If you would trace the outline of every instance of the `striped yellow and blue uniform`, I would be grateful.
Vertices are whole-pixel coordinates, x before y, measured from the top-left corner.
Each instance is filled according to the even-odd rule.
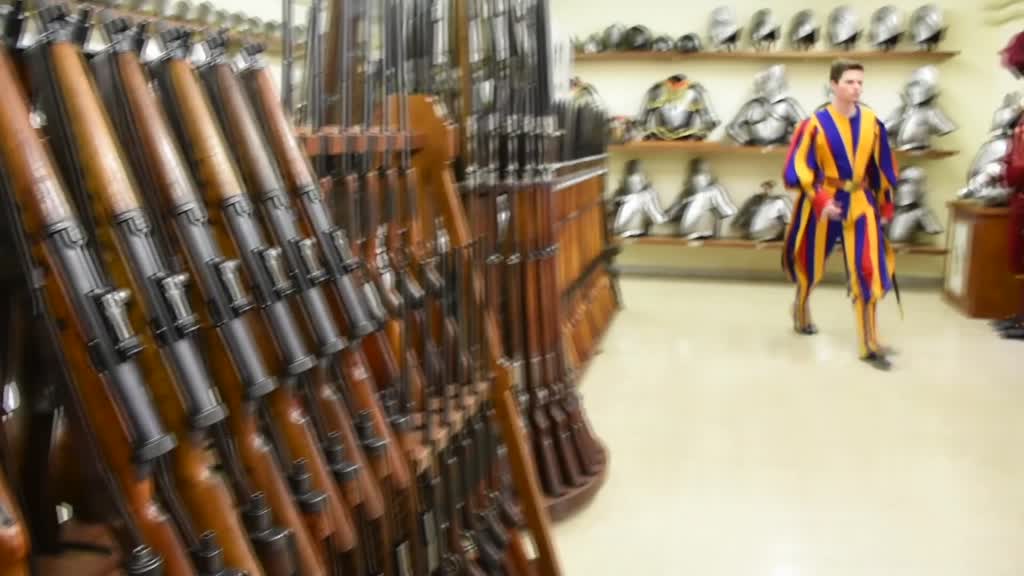
[[[806,304],[810,291],[822,278],[826,259],[838,240],[842,240],[850,293],[857,307],[862,356],[877,350],[878,344],[874,324],[874,309],[876,302],[894,287],[895,260],[893,251],[883,233],[880,216],[891,218],[893,211],[892,193],[898,169],[884,125],[868,107],[859,104],[853,116],[847,117],[829,105],[820,109],[796,128],[786,160],[783,177],[786,187],[800,191],[794,206],[794,213],[784,239],[782,262],[784,270],[798,287],[797,323],[805,323],[807,315]],[[821,211],[830,199],[834,199],[842,212],[842,219],[835,221],[821,217]]]

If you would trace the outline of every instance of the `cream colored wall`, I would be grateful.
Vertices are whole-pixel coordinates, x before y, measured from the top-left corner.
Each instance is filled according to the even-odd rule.
[[[940,105],[960,127],[954,133],[934,140],[934,146],[961,151],[955,158],[920,161],[927,171],[930,185],[929,203],[945,223],[946,204],[963,184],[973,154],[986,138],[991,114],[1006,92],[1022,87],[999,64],[998,52],[1015,32],[1024,28],[1024,19],[998,27],[987,27],[981,1],[946,0],[936,2],[945,12],[949,29],[941,49],[962,51],[958,56],[938,64],[942,89]],[[575,62],[575,73],[595,85],[613,114],[636,115],[646,88],[662,78],[680,72],[706,85],[723,126],[751,94],[751,76],[771,62],[703,60],[672,62]],[[652,31],[677,37],[685,32],[698,32],[705,40],[708,16],[713,8],[726,2],[691,2],[644,0],[552,0],[552,10],[562,30],[584,37],[615,22],[647,25]],[[766,178],[780,179],[782,155],[761,156],[708,155],[714,171],[739,205],[758,189],[758,183]],[[749,266],[750,259],[778,258],[774,251],[763,256],[732,254],[727,250],[688,250],[684,248],[630,247],[623,256],[631,264],[712,266],[723,265]],[[890,62],[868,61],[864,100],[884,118],[898,103],[898,91],[907,76],[923,62],[908,59]],[[791,93],[808,112],[824,101],[829,61],[785,62]],[[666,207],[681,190],[688,156],[679,152],[638,154]],[[765,6],[773,10],[787,33],[791,16],[801,9],[812,8],[824,25],[829,12],[841,1],[813,2],[806,0],[730,0],[730,4],[745,28],[755,10]],[[924,1],[893,0],[854,4],[866,29],[873,11],[885,3],[892,4],[904,11],[905,18]],[[613,154],[608,194],[618,183],[627,155]],[[929,257],[921,266],[925,275],[941,275],[943,258]],[[709,139],[724,138],[721,125]],[[909,264],[917,259],[903,258]],[[944,244],[944,235],[936,240]]]

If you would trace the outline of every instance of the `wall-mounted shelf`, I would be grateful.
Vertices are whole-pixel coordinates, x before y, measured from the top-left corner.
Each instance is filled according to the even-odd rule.
[[[655,151],[665,152],[684,151],[712,154],[736,154],[759,155],[773,154],[784,155],[788,149],[788,145],[766,146],[743,146],[732,143],[720,141],[679,140],[675,141],[644,140],[631,142],[624,144],[613,144],[608,147],[609,153],[635,153]],[[915,151],[896,151],[896,157],[910,159],[938,159],[950,157],[957,155],[959,151],[936,149]]]
[[[905,50],[883,51],[845,51],[823,50],[797,51],[792,50],[762,51],[741,50],[739,51],[705,51],[688,53],[672,52],[620,51],[593,53],[578,53],[574,55],[575,62],[650,61],[723,60],[760,60],[793,62],[798,61],[829,61],[842,58],[857,60],[888,61],[911,61],[934,62],[947,60],[958,55],[960,51],[923,51]]]
[[[755,250],[777,250],[782,248],[783,241],[760,242],[738,238],[716,238],[693,240],[671,236],[643,236],[630,238],[620,238],[615,240],[622,245],[636,244],[641,245],[666,246],[674,246],[690,248],[725,248]],[[940,246],[908,244],[894,244],[893,249],[898,254],[943,255],[947,254],[947,248]]]

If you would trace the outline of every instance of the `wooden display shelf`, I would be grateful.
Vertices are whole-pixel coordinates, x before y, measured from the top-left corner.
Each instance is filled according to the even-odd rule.
[[[1006,207],[990,207],[972,201],[956,200],[948,203],[950,255],[946,262],[943,297],[968,317],[993,319],[1006,317],[1018,312],[1019,286],[1010,265],[1009,245],[1010,231],[1010,209]]]
[[[651,140],[642,140],[619,144],[612,144],[608,146],[609,153],[620,153],[658,151],[665,152],[684,151],[714,154],[719,153],[757,155],[777,154],[782,155],[788,151],[788,145],[762,146],[745,146],[722,141],[694,140],[677,140],[673,141]],[[916,158],[923,159],[938,159],[956,156],[959,152],[954,150],[932,149],[925,150],[896,151],[897,157],[908,159]]]
[[[686,53],[677,52],[629,51],[616,51],[593,53],[575,53],[574,58],[575,62],[588,62],[645,61],[656,62],[663,61],[712,60],[759,60],[796,62],[803,61],[831,61],[837,59],[872,60],[877,61],[925,61],[932,62],[948,60],[960,54],[960,51],[943,50],[938,51],[905,50],[882,51],[792,50],[773,50],[759,51],[749,50],[727,51],[705,51]]]
[[[692,248],[726,248],[756,250],[781,249],[783,242],[779,241],[760,242],[738,238],[717,238],[689,240],[685,238],[670,236],[643,236],[628,238],[617,238],[618,242],[623,245],[634,244],[646,245],[677,246]],[[897,254],[944,255],[949,251],[942,246],[911,244],[893,244],[893,249]]]

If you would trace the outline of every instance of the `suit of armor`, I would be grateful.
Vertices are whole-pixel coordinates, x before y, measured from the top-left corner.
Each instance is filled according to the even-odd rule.
[[[658,195],[641,170],[638,160],[632,159],[627,164],[626,173],[615,197],[616,213],[613,225],[613,231],[617,236],[628,237],[642,236],[647,234],[652,223],[661,224],[667,221],[667,216],[661,207]]]
[[[755,77],[755,86],[756,96],[745,103],[727,127],[726,132],[737,142],[744,145],[769,145],[780,144],[788,141],[796,125],[808,116],[797,101],[786,94],[785,68],[781,65],[775,65]]]
[[[678,220],[678,232],[680,236],[689,239],[707,238],[717,236],[720,220],[733,216],[737,211],[736,207],[724,187],[719,184],[711,173],[707,162],[697,157],[691,163],[690,173],[682,191],[667,213],[670,220]]]
[[[707,137],[721,122],[712,109],[708,92],[698,83],[689,80],[679,73],[655,85],[648,90],[640,113],[640,122],[644,138],[666,140],[693,139],[701,140]]]
[[[907,243],[912,242],[916,233],[920,231],[933,235],[941,233],[943,229],[938,219],[934,213],[923,201],[926,194],[926,179],[924,171],[920,167],[912,166],[901,170],[894,194],[896,208],[894,217],[886,230],[891,241],[899,243]]]
[[[885,127],[869,107],[858,103],[855,113],[848,117],[831,105],[818,110],[797,128],[786,161],[783,174],[786,187],[800,192],[784,242],[782,261],[783,269],[798,287],[794,309],[794,328],[798,333],[811,334],[817,332],[809,317],[808,300],[811,291],[823,276],[826,259],[841,237],[845,259],[849,291],[855,306],[860,357],[880,368],[888,367],[884,348],[879,342],[875,320],[877,301],[894,288],[895,255],[880,227],[882,222],[892,218],[894,210],[892,192],[896,182],[896,162]],[[831,201],[840,209],[838,220],[824,218],[823,211]]]
[[[743,205],[735,217],[731,226],[739,231],[742,237],[760,242],[781,239],[786,228],[791,219],[793,204],[788,194],[779,194],[774,192],[775,182],[764,182],[762,186],[762,190],[749,198]]]
[[[939,94],[938,85],[938,72],[933,66],[926,66],[915,71],[901,93],[902,105],[886,120],[886,126],[896,150],[915,150],[931,148],[930,138],[934,135],[946,135],[958,128],[938,106],[936,101]]]
[[[991,128],[992,135],[979,149],[973,159],[968,174],[967,185],[957,193],[960,199],[974,199],[990,205],[1006,205],[1013,190],[1006,181],[1007,160],[1010,150],[1014,129],[1024,110],[1024,95],[1014,92],[1005,97],[1002,105],[994,112]]]

